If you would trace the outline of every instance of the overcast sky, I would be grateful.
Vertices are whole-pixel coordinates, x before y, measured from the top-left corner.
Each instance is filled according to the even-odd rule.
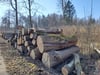
[[[60,11],[60,10],[58,6],[58,2],[57,1],[59,0],[34,0],[40,4],[40,10],[42,14],[46,15],[52,13],[58,13],[59,15]],[[71,0],[74,5],[75,9],[76,9],[76,13],[79,18],[83,18],[84,16],[87,17],[89,16],[91,12],[90,13],[91,5],[91,0]],[[99,18],[100,16],[100,8],[99,10],[100,4],[100,0],[93,0],[93,17],[95,18]],[[2,17],[7,9],[9,9],[9,5],[6,5],[6,3],[4,4],[0,4],[0,19]],[[21,11],[21,6],[20,9]]]

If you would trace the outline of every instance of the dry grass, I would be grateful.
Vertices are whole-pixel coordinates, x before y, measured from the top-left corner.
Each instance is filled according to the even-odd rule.
[[[73,26],[75,25],[71,26],[62,26],[59,28],[63,29],[63,34],[67,36],[74,35],[76,35],[78,39],[78,41],[77,45],[80,47],[81,51],[80,52],[84,54],[90,54],[94,51],[93,50],[91,46],[92,43],[95,47],[100,48],[100,38],[99,40],[100,36],[99,33],[100,35],[100,26],[96,25],[92,25],[88,28],[87,26],[80,26],[82,25],[78,26]]]
[[[96,68],[95,64],[99,59],[100,61],[100,55],[95,52],[93,48],[92,44],[99,49],[100,47],[100,26],[94,25],[90,26],[89,28],[86,26],[69,26],[63,27],[65,26],[61,27],[63,30],[63,34],[67,36],[74,35],[76,35],[78,39],[77,45],[80,47],[80,55],[82,68],[86,75],[100,75],[100,73],[98,74],[96,74]]]

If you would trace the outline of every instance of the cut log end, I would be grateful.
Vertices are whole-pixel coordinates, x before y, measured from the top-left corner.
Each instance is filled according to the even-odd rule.
[[[59,51],[52,51],[43,53],[42,60],[43,64],[47,67],[50,68],[55,66],[59,64],[69,57],[74,53],[76,53],[80,50],[79,49],[78,47],[73,47]]]
[[[74,67],[74,59],[71,60],[71,61],[63,66],[61,70],[63,75],[67,75],[73,71]]]
[[[37,58],[36,57],[33,49],[30,54],[30,55],[32,58],[33,59]]]
[[[32,42],[33,45],[36,45],[36,40],[33,39]]]
[[[35,39],[36,41],[37,37],[37,33],[30,33],[30,37],[31,39]]]
[[[32,58],[33,59],[40,59],[41,61],[42,55],[39,51],[38,48],[35,48],[34,50],[33,48],[30,54],[30,55]]]
[[[36,29],[34,28],[29,28],[28,31],[28,33],[31,33],[36,32]]]
[[[43,41],[41,37],[42,36],[38,36],[37,41],[37,45],[39,49],[39,50],[42,54],[44,50],[44,46]]]
[[[64,75],[68,75],[68,71],[64,66],[62,69],[62,74]]]
[[[47,65],[49,69],[51,66],[50,67],[50,62],[47,60],[50,60],[49,56],[50,57],[48,53],[44,53],[43,52],[42,61],[46,67]]]
[[[86,74],[82,71],[81,70],[81,75],[85,75]]]
[[[56,38],[52,36],[38,36],[37,41],[37,47],[38,45],[39,50],[41,53],[50,51],[51,50],[57,50],[55,51],[59,50],[70,47],[75,45],[77,43],[71,42],[69,42],[65,40],[61,41],[60,40],[56,40]]]

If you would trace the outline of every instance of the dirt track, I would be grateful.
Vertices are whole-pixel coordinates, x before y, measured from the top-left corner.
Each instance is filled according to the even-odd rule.
[[[6,68],[3,57],[1,55],[1,50],[0,53],[0,75],[8,75],[7,71],[6,73]]]
[[[0,36],[0,40],[1,52],[2,55],[5,60],[7,71],[9,74],[10,75],[61,75],[59,74],[53,70],[50,70],[44,67],[42,63],[38,60],[33,60],[28,56],[21,56],[16,49],[12,48],[7,42],[5,44],[5,40],[3,40]]]
[[[1,44],[5,43],[4,42],[4,41],[0,39],[1,41],[0,42],[0,75],[8,75],[8,73],[6,71],[6,67],[3,56],[1,54],[1,49],[2,45]]]

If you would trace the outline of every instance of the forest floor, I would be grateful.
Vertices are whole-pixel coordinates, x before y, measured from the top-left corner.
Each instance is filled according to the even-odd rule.
[[[1,49],[0,49],[0,75],[8,75],[7,71],[6,71],[6,67],[3,56],[1,55]],[[0,41],[0,45],[2,43],[2,41]],[[0,47],[1,48],[1,47]]]
[[[41,62],[42,61],[37,60],[33,60],[31,57],[27,56],[21,56],[16,49],[15,49],[10,46],[11,45],[6,42],[5,44],[5,40],[0,37],[0,41],[4,41],[1,43],[0,42],[1,55],[3,56],[5,64],[6,64],[6,68],[9,75],[61,75],[59,74],[54,70],[53,69],[49,69],[45,67],[44,66]]]

